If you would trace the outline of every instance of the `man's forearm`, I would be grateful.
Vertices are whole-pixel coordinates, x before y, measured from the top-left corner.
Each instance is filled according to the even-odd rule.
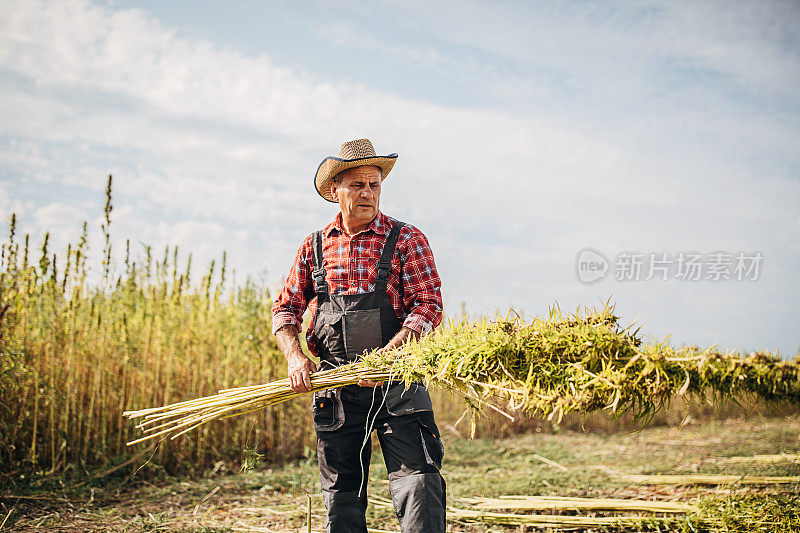
[[[275,334],[279,348],[282,352],[287,360],[290,361],[294,358],[302,357],[306,357],[302,350],[299,340],[299,333],[297,328],[291,324],[287,324],[279,329]]]
[[[387,350],[396,348],[400,346],[409,340],[414,339],[420,338],[420,333],[416,331],[406,327],[402,327],[394,337],[389,341],[385,347]]]
[[[317,370],[316,364],[304,354],[300,345],[298,329],[293,325],[287,325],[276,331],[276,337],[279,347],[283,353],[287,360],[287,372],[291,388],[295,391],[302,393],[311,391],[312,387],[310,375]]]

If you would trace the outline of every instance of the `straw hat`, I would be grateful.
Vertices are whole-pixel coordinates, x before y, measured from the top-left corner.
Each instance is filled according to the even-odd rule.
[[[315,177],[315,186],[318,193],[325,199],[331,202],[337,203],[331,196],[330,189],[330,183],[337,174],[345,170],[359,166],[372,165],[380,167],[382,171],[382,180],[386,178],[396,162],[398,154],[394,153],[384,156],[377,156],[373,146],[369,139],[358,139],[342,143],[338,156],[330,156],[325,158],[318,167]]]

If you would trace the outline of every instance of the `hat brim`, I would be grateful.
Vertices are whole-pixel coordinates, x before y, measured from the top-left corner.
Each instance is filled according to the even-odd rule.
[[[349,159],[344,159],[331,156],[324,159],[320,164],[314,177],[315,187],[319,195],[329,202],[338,203],[331,197],[330,187],[330,183],[337,174],[347,169],[362,166],[378,166],[382,171],[382,181],[386,178],[393,167],[399,154],[394,153],[384,156],[373,156],[361,158]]]

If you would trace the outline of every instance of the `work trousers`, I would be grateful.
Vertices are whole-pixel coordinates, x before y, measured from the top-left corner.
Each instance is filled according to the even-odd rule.
[[[395,512],[403,533],[445,532],[445,483],[440,473],[444,450],[432,411],[421,411],[400,415],[390,415],[384,403],[382,390],[351,385],[342,388],[332,403],[315,402],[314,410],[319,468],[325,505],[328,513],[326,531],[338,533],[366,533],[365,511],[367,504],[367,486],[371,449],[371,438],[363,445],[368,426],[377,433],[389,477],[389,488]]]

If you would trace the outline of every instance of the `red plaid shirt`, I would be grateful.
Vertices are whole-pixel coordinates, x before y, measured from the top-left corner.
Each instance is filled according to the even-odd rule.
[[[443,307],[441,293],[441,283],[427,239],[421,231],[411,225],[405,225],[399,235],[387,287],[387,293],[398,316],[403,322],[403,326],[423,334],[427,333],[441,323]],[[323,229],[323,250],[326,279],[331,294],[354,294],[374,291],[378,259],[395,219],[379,213],[367,228],[351,237],[342,230],[341,213]],[[298,251],[288,278],[272,307],[273,319],[273,333],[287,324],[294,324],[299,331],[302,327],[302,317],[307,307],[311,310],[310,323],[314,323],[317,305],[311,272],[314,268],[313,259],[312,234],[305,238]],[[315,356],[318,352],[312,333],[313,327],[308,327],[307,337],[309,349]]]

